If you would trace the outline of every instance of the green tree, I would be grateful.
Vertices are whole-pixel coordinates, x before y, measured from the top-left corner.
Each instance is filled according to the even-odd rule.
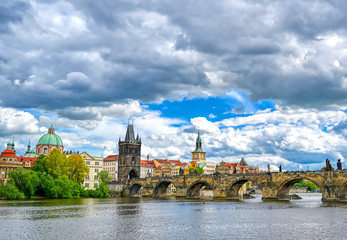
[[[25,196],[29,198],[33,196],[36,192],[39,186],[40,182],[40,180],[36,172],[29,170],[25,171],[24,169],[20,167],[15,170],[11,170],[9,173],[9,179],[10,177],[9,183],[17,187],[19,191],[24,192]]]
[[[198,173],[196,168],[190,168],[189,170],[189,174],[197,174]]]
[[[7,199],[21,199],[25,197],[24,193],[20,192],[19,189],[15,186],[11,184],[6,184],[6,185],[1,187],[0,192],[0,196],[5,197]]]
[[[108,172],[106,171],[101,171],[96,175],[98,175],[99,183],[107,183],[113,179],[110,177]]]
[[[34,165],[32,169],[34,171],[39,172],[43,172],[47,173],[47,168],[46,168],[44,160],[45,156],[44,154],[41,154],[34,163]]]
[[[45,166],[47,170],[47,173],[51,174],[54,178],[57,178],[61,176],[67,175],[68,171],[68,160],[65,154],[61,153],[59,149],[54,148],[49,154],[45,156],[44,161]]]
[[[69,179],[79,184],[82,184],[87,174],[89,174],[89,169],[82,157],[78,154],[74,154],[68,157],[68,166],[67,170]]]
[[[198,166],[197,169],[197,174],[201,174],[200,175],[204,174],[204,172],[203,168]]]
[[[110,197],[109,192],[109,188],[107,184],[111,179],[108,172],[106,171],[100,171],[98,174],[99,183],[99,187],[95,190],[94,196],[103,198]]]
[[[302,180],[299,182],[294,184],[294,187],[308,187],[308,191],[313,191],[317,189],[317,186],[313,183],[309,181],[303,180]]]
[[[66,176],[61,176],[56,179],[55,180],[55,187],[54,191],[57,191],[57,194],[58,198],[79,198],[80,193],[79,190],[79,186],[71,180]]]

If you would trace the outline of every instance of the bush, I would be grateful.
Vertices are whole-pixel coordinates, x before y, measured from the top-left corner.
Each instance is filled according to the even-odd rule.
[[[6,198],[7,199],[21,199],[25,198],[25,197],[24,193],[19,191],[19,189],[15,186],[11,184],[4,185],[6,186],[1,187],[0,194],[1,196]]]

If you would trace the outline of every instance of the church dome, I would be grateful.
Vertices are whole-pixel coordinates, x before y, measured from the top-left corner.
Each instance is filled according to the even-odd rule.
[[[56,134],[55,135],[55,130],[53,126],[52,126],[48,129],[48,133],[42,136],[39,140],[37,145],[48,145],[63,146],[63,143],[60,137]]]

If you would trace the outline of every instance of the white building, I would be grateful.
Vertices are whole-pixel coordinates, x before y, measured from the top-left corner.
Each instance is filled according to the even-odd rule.
[[[206,163],[203,167],[204,174],[208,175],[210,174],[214,174],[216,171],[216,166],[219,164],[211,162],[206,162]]]
[[[110,181],[117,180],[118,176],[118,163],[119,155],[110,155],[103,159],[103,170],[108,172],[110,177],[113,179]]]
[[[140,178],[144,178],[149,176],[152,177],[154,172],[154,168],[155,168],[153,161],[147,160],[141,160],[140,165],[141,163],[140,170]]]

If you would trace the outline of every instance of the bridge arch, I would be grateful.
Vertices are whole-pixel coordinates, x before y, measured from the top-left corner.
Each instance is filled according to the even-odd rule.
[[[136,183],[132,185],[131,185],[129,189],[129,196],[138,196],[142,195],[141,189],[142,191],[142,186],[140,184]]]
[[[165,181],[158,182],[155,187],[153,192],[153,196],[160,197],[165,197],[167,196],[167,192],[168,188],[172,183],[173,185],[172,181],[167,180],[163,180]]]
[[[208,182],[199,180],[193,183],[188,187],[187,194],[187,198],[200,198],[200,191],[203,187],[207,186],[211,189],[213,189],[213,186],[209,183]]]
[[[289,200],[290,198],[289,193],[294,184],[302,180],[306,180],[314,183],[321,191],[323,190],[320,184],[319,185],[316,181],[306,177],[298,177],[294,178],[291,178],[282,183],[278,189],[278,191],[277,196],[279,200]]]
[[[238,179],[234,181],[227,187],[226,196],[227,198],[232,199],[241,199],[244,197],[239,194],[239,192],[240,188],[246,183],[249,181],[255,184],[256,185],[258,185],[257,182],[253,181],[252,179],[246,178],[244,179]]]
[[[139,178],[138,174],[137,173],[133,168],[132,170],[130,170],[128,174],[128,178],[131,179]]]

